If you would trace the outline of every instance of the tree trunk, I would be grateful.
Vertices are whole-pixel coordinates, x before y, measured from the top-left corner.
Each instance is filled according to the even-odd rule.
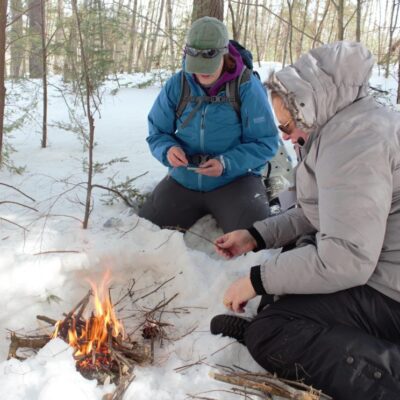
[[[170,68],[174,73],[175,71],[175,66],[176,62],[175,57],[175,49],[173,37],[173,13],[172,0],[167,0],[166,26],[166,29],[168,33],[169,56],[170,60]]]
[[[361,8],[362,0],[357,0],[357,3],[356,8],[357,6],[356,13],[356,41],[359,42],[361,41]]]
[[[202,17],[207,16],[213,17],[223,21],[224,15],[224,4],[223,0],[193,0],[192,21],[193,22],[198,19]]]
[[[150,14],[151,2],[149,2],[149,6],[146,17],[144,21],[144,27],[142,31],[140,45],[137,53],[135,71],[138,72],[139,70],[139,64],[143,50],[145,44],[147,33],[148,26],[150,18]]]
[[[331,0],[327,0],[323,14],[323,15],[317,29],[314,40],[313,41],[312,48],[315,48],[316,44],[320,42],[322,31],[326,17],[328,13],[331,2],[329,1]]]
[[[48,104],[47,97],[47,42],[46,38],[45,15],[45,0],[41,0],[41,32],[42,54],[42,66],[43,74],[42,78],[43,92],[43,108],[42,131],[42,139],[41,144],[42,148],[46,148],[47,144],[47,102]]]
[[[11,10],[11,20],[14,21],[10,28],[9,33],[10,51],[11,57],[10,76],[17,79],[21,77],[21,68],[24,56],[24,47],[22,38],[23,34],[23,20],[21,17],[23,6],[21,0],[11,0],[10,6]]]
[[[147,26],[149,26],[149,35],[146,35],[145,40],[146,38],[146,43],[144,55],[143,59],[143,63],[142,63],[144,71],[147,72],[149,71],[148,67],[150,56],[150,51],[152,40],[151,41],[152,31],[156,10],[156,5],[158,2],[154,0],[153,2],[149,2],[149,6],[151,9],[151,16],[150,18],[151,24]]]
[[[228,5],[229,11],[231,15],[232,22],[231,27],[232,25],[233,38],[236,42],[237,41],[239,40],[237,23],[236,20],[235,15],[231,1],[229,1]]]
[[[389,74],[390,60],[390,56],[392,52],[392,48],[391,50],[393,39],[393,35],[395,30],[397,19],[399,8],[397,1],[398,0],[393,0],[392,8],[391,13],[390,19],[389,36],[389,40],[385,69],[385,78],[388,78]],[[397,14],[395,19],[395,14],[396,4],[397,6]]]
[[[0,3],[1,4],[0,9],[0,169],[3,163],[3,148],[4,126],[4,120],[5,98],[6,93],[5,84],[5,62],[6,40],[7,11],[7,0],[2,0]]]
[[[289,13],[289,22],[288,27],[287,42],[289,50],[290,63],[292,64],[293,62],[292,46],[293,34],[293,8],[295,5],[295,0],[287,0],[287,2]],[[283,64],[285,64],[286,60],[286,46],[285,48],[285,56]]]
[[[308,12],[310,1],[311,0],[306,0],[304,11],[303,24],[302,22],[300,37],[296,51],[296,58],[299,58],[302,52],[303,43],[304,37],[304,31],[305,31],[308,18]]]
[[[29,0],[29,9],[28,13],[30,36],[30,42],[29,65],[29,72],[30,78],[42,78],[43,74],[42,54],[41,43],[41,0]]]
[[[257,60],[259,67],[261,67],[260,60],[260,48],[258,40],[258,34],[257,29],[259,17],[258,12],[259,7],[258,6],[258,1],[260,0],[256,0],[255,19],[254,28],[255,26],[254,35],[256,51],[256,54]]]
[[[91,195],[92,191],[93,165],[94,132],[95,127],[93,114],[91,108],[92,85],[90,81],[89,71],[82,34],[80,17],[78,11],[77,4],[77,0],[72,0],[72,6],[76,19],[77,31],[79,39],[79,44],[81,55],[85,83],[86,101],[86,114],[88,119],[89,127],[88,163],[87,189],[85,207],[85,212],[83,224],[83,228],[87,230],[91,209]]]
[[[337,8],[337,39],[339,40],[343,40],[344,38],[344,0],[337,0],[337,3],[335,3]]]
[[[158,34],[160,30],[161,22],[163,14],[165,0],[161,0],[161,4],[157,6],[160,8],[158,9],[160,9],[156,27],[153,33],[153,37],[151,41],[151,48],[150,53],[147,58],[147,60],[146,71],[150,71],[152,66],[152,62],[153,62],[156,45],[158,37]]]
[[[245,28],[243,41],[243,45],[245,48],[248,44],[247,42],[248,32],[249,18],[250,6],[248,5],[246,5],[245,22]]]
[[[278,24],[276,31],[275,43],[274,54],[273,60],[276,61],[281,57],[282,53],[282,51],[280,54],[278,59],[278,51],[280,42],[282,27],[282,20],[279,18],[277,18],[276,21]],[[281,18],[283,14],[284,4],[284,0],[282,0],[281,2],[280,15]]]
[[[136,19],[138,4],[138,0],[134,0],[134,2],[131,20],[130,31],[129,51],[128,52],[128,62],[127,71],[129,74],[132,73],[133,65],[134,50],[136,42],[137,32]]]
[[[397,97],[397,104],[400,104],[400,45],[398,48],[398,80]]]

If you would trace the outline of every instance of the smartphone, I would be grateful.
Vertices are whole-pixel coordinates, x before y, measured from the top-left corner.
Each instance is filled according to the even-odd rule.
[[[195,170],[204,168],[206,167],[199,167],[201,166],[193,167],[190,166],[185,168],[189,171],[195,171]]]

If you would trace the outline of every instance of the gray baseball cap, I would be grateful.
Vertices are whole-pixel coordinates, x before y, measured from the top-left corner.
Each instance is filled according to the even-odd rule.
[[[221,49],[215,57],[211,58],[205,58],[200,54],[196,56],[192,56],[186,53],[185,64],[185,71],[191,73],[213,74],[219,67],[223,54],[227,53],[227,47],[229,43],[229,38],[226,26],[219,20],[215,18],[206,16],[195,21],[190,28],[187,35],[186,46],[199,50],[214,49]]]

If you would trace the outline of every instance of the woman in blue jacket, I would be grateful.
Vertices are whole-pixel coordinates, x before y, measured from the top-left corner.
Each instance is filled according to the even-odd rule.
[[[160,226],[174,226],[186,229],[204,215],[212,214],[224,232],[251,226],[253,222],[266,218],[270,213],[265,189],[260,176],[266,162],[274,156],[278,146],[278,135],[267,96],[259,79],[247,70],[239,53],[230,42],[225,24],[215,18],[204,17],[194,22],[188,33],[183,69],[169,79],[156,100],[149,114],[149,135],[147,139],[152,153],[159,161],[169,168],[169,173],[157,186],[138,214]],[[241,104],[239,109],[232,104],[233,95],[229,91],[233,90],[235,81]],[[181,94],[185,84],[190,94]],[[187,102],[181,102],[184,95]],[[178,110],[184,104],[184,110]]]

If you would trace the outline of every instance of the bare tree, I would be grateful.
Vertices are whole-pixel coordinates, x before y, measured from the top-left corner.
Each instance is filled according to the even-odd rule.
[[[289,50],[290,63],[293,63],[292,45],[293,37],[293,9],[295,5],[295,0],[287,0],[287,3],[289,11],[289,23],[288,28],[287,43]],[[285,58],[283,64],[285,64]],[[285,53],[286,55],[286,51],[285,49]]]
[[[397,50],[398,52],[398,80],[397,97],[397,104],[400,104],[400,45],[399,45]]]
[[[243,45],[246,47],[248,43],[247,42],[248,32],[249,24],[249,20],[250,6],[248,5],[246,5],[245,20],[245,28],[243,41]]]
[[[87,187],[85,207],[85,212],[83,224],[83,228],[87,229],[91,208],[91,195],[93,187],[92,183],[93,173],[93,159],[94,137],[95,126],[94,125],[94,118],[91,106],[92,90],[93,86],[90,81],[89,68],[87,60],[81,26],[81,21],[77,5],[77,0],[72,0],[73,9],[76,19],[78,38],[79,36],[79,44],[85,82],[86,102],[86,115],[88,119],[89,127],[88,159],[88,168]]]
[[[175,71],[175,49],[173,37],[173,26],[172,22],[173,18],[173,11],[172,0],[167,0],[166,24],[166,29],[168,33],[169,50],[170,62],[170,68],[171,68],[174,73]]]
[[[302,32],[300,34],[300,38],[297,46],[296,53],[296,55],[297,59],[300,55],[302,51],[304,37],[304,33],[308,19],[308,11],[310,3],[310,0],[306,0],[304,8],[304,12],[303,21],[301,28],[300,28]]]
[[[0,167],[2,166],[3,160],[3,147],[4,125],[5,96],[6,95],[5,82],[5,62],[6,40],[7,12],[8,0],[2,0],[0,3],[0,67]]]
[[[356,11],[356,41],[359,42],[361,41],[361,10],[362,0],[357,0]]]
[[[147,60],[145,68],[146,71],[150,71],[151,67],[154,57],[155,50],[158,36],[160,30],[162,17],[163,17],[163,13],[165,1],[161,0],[161,5],[160,3],[158,7],[159,9],[159,13],[158,17],[157,24],[153,33],[153,37],[151,41],[151,49],[149,53],[147,55]]]
[[[218,19],[222,21],[224,17],[224,4],[223,0],[193,0],[192,22],[202,17],[207,16],[213,17]]]
[[[344,38],[344,0],[331,0],[335,7],[337,12],[337,39],[339,40],[343,40]]]
[[[392,53],[392,51],[393,35],[397,25],[398,16],[399,12],[399,4],[400,4],[399,0],[393,0],[390,18],[389,37],[389,42],[388,49],[386,57],[385,74],[385,78],[388,78],[389,74],[390,57]]]
[[[137,18],[138,0],[134,0],[133,8],[132,12],[130,30],[129,50],[128,55],[128,59],[127,72],[130,73],[132,72],[133,64],[134,48],[135,48],[137,33],[137,28],[136,24]]]
[[[144,22],[144,26],[142,29],[142,33],[140,36],[140,43],[139,48],[137,52],[136,61],[135,71],[138,71],[140,59],[144,48],[147,35],[147,32],[150,19],[151,21],[150,14],[152,8],[154,12],[154,7],[151,6],[152,2],[150,1],[149,0],[149,5],[146,16],[144,19],[143,24]]]
[[[41,30],[42,57],[42,69],[43,73],[42,76],[43,98],[43,105],[42,128],[42,137],[41,144],[42,148],[46,148],[47,144],[47,107],[48,103],[47,92],[47,42],[46,37],[45,14],[46,9],[45,4],[45,0],[40,0],[41,10],[41,20],[40,24]]]
[[[30,0],[28,12],[30,35],[29,65],[29,73],[31,78],[42,78],[43,74],[42,54],[41,45],[41,0]]]
[[[8,34],[10,45],[11,62],[10,69],[10,76],[13,78],[17,78],[21,77],[21,69],[22,63],[24,56],[24,49],[22,37],[23,37],[23,22],[22,17],[23,9],[22,0],[11,0],[10,6],[12,23]]]
[[[233,39],[237,41],[239,40],[238,29],[236,21],[236,19],[233,7],[231,1],[229,0],[228,4],[228,8],[231,16],[232,22],[231,24],[232,28],[233,35]]]

